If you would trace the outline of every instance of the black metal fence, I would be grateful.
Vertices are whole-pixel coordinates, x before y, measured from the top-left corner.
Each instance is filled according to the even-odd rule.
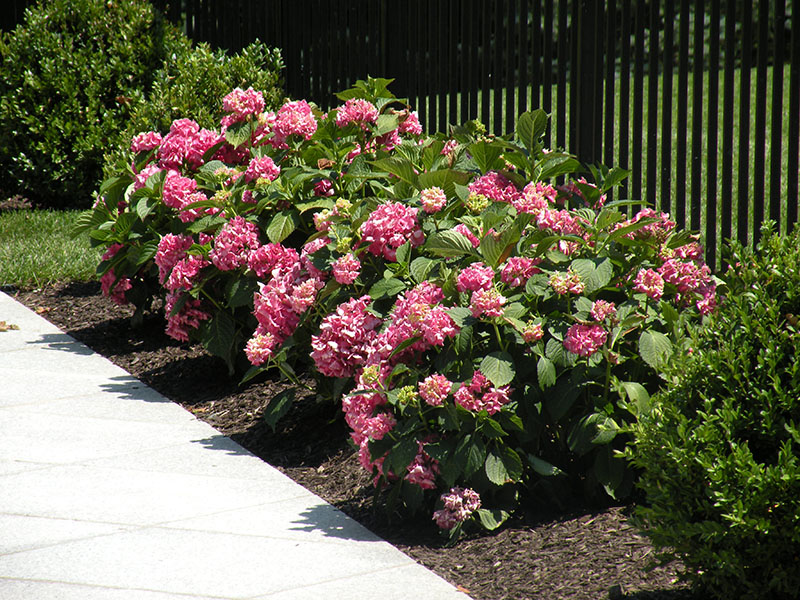
[[[257,38],[283,50],[287,95],[311,99],[324,108],[338,103],[332,94],[369,75],[395,78],[390,90],[408,99],[429,132],[477,117],[497,134],[512,131],[517,113],[540,106],[553,115],[547,143],[576,153],[583,162],[624,166],[633,172],[620,193],[669,212],[680,226],[702,231],[711,264],[719,259],[719,240],[731,237],[752,245],[764,218],[774,219],[785,232],[797,221],[800,124],[800,33],[792,17],[799,14],[800,0],[412,0],[400,3],[376,0],[152,0],[183,25],[190,38],[235,51]]]

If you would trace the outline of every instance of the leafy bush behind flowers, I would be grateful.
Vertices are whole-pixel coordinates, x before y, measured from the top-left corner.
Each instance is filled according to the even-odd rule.
[[[694,236],[677,231],[667,215],[646,208],[628,219],[626,202],[606,202],[606,194],[627,175],[622,169],[592,168],[593,184],[579,178],[557,187],[551,183],[582,168],[573,157],[541,146],[548,116],[540,110],[520,115],[515,133],[501,138],[486,136],[480,123],[470,122],[444,135],[424,136],[414,113],[386,89],[391,80],[369,79],[338,95],[343,104],[325,115],[303,101],[288,102],[275,113],[265,113],[258,92],[236,90],[224,98],[226,112],[220,132],[200,130],[189,122],[176,120],[166,136],[148,132],[135,137],[133,171],[105,183],[98,204],[81,225],[109,249],[100,268],[104,290],[119,302],[132,301],[144,310],[156,295],[163,295],[168,333],[181,341],[196,336],[233,369],[246,356],[250,366],[246,379],[275,366],[291,378],[298,364],[311,358],[321,386],[340,400],[363,466],[374,475],[376,486],[389,485],[389,501],[414,509],[436,505],[434,520],[455,537],[468,519],[496,528],[523,499],[551,503],[577,491],[623,497],[633,481],[617,453],[628,443],[627,426],[647,407],[661,368],[673,353],[683,351],[685,326],[714,308],[716,287]],[[289,407],[291,397],[273,398],[266,418],[272,423]]]

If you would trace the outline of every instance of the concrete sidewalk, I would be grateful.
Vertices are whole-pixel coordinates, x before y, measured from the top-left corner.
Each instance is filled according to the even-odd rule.
[[[469,597],[207,425],[4,294],[0,293],[0,319],[20,328],[0,333],[0,597],[4,600],[78,599],[82,600],[255,599],[285,600],[306,599],[399,599],[464,600]]]

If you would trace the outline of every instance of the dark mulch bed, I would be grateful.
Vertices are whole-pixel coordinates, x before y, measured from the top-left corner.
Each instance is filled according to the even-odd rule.
[[[427,567],[468,592],[475,600],[636,598],[642,600],[689,600],[694,596],[677,580],[674,566],[645,571],[653,556],[652,547],[626,521],[630,506],[576,510],[564,515],[533,508],[525,519],[512,522],[494,535],[473,535],[447,549],[431,522],[388,521],[384,511],[373,509],[373,492],[368,475],[360,468],[347,441],[347,430],[336,406],[316,401],[314,392],[300,389],[297,401],[274,433],[259,417],[270,398],[288,385],[272,378],[238,387],[238,379],[230,379],[222,362],[209,356],[197,345],[177,344],[163,334],[163,320],[157,316],[146,320],[138,330],[130,327],[131,310],[111,303],[100,295],[98,283],[73,283],[36,290],[11,291],[17,299],[81,341],[227,435],[310,490],[347,513]]]

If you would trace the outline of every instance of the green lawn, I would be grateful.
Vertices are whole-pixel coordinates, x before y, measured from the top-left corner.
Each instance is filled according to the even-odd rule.
[[[0,213],[0,284],[20,287],[39,286],[58,281],[79,280],[84,281],[93,279],[101,256],[99,249],[90,247],[88,236],[81,236],[77,239],[71,239],[70,232],[82,211],[19,210]]]

